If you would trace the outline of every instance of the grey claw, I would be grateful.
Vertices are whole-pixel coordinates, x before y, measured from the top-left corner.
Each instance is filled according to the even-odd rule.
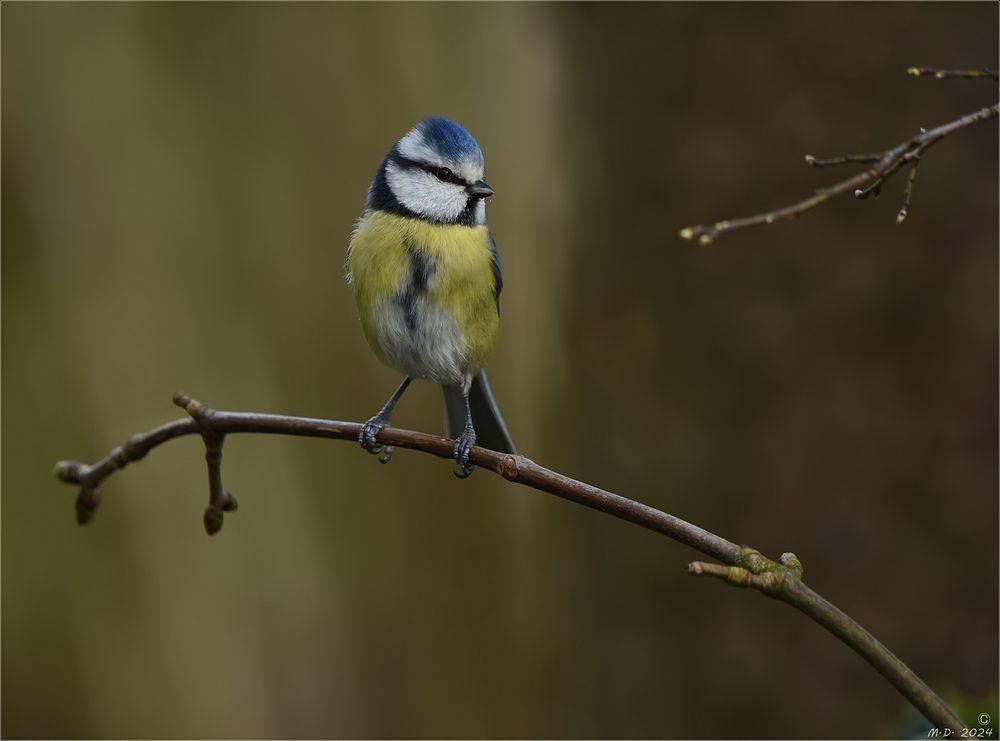
[[[471,427],[467,427],[461,436],[455,440],[453,455],[458,465],[454,473],[460,479],[464,479],[471,475],[475,467],[469,461],[469,457],[471,450],[475,443],[476,439],[475,431]]]
[[[376,416],[367,421],[362,427],[359,433],[358,441],[362,448],[373,455],[378,454],[383,450],[383,445],[377,442],[376,437],[379,431],[388,425],[388,421]]]

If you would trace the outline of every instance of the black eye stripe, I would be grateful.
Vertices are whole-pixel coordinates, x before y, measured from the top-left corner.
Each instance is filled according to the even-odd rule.
[[[412,160],[395,153],[395,156],[391,158],[399,165],[408,169],[420,169],[434,176],[436,179],[465,187],[470,184],[448,168],[443,166],[429,164]],[[447,170],[448,174],[446,177],[441,177],[439,173],[443,170]]]
[[[425,162],[418,162],[402,155],[397,151],[389,152],[389,160],[408,170],[421,170],[446,183],[452,183],[466,188],[473,184],[458,176],[452,169],[441,165],[432,165]],[[438,175],[439,170],[446,170],[450,173],[447,178],[443,178]]]
[[[432,174],[440,181],[464,186],[468,184],[449,168],[441,166],[441,167],[431,165],[419,164],[420,168]]]

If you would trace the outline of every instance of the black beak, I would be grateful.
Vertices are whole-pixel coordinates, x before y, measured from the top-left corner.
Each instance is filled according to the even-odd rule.
[[[467,192],[470,196],[480,198],[487,198],[495,193],[493,190],[484,180],[480,180],[466,187]]]

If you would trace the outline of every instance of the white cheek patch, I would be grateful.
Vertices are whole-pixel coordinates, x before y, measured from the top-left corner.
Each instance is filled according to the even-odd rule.
[[[448,222],[456,220],[465,208],[468,196],[462,186],[440,181],[432,174],[418,168],[405,168],[390,160],[386,167],[386,177],[388,184],[394,195],[407,209],[419,215],[435,220]]]

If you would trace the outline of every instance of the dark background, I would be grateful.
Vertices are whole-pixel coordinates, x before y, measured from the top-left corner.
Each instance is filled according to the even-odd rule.
[[[997,712],[997,122],[977,125],[939,143],[922,162],[908,222],[894,225],[905,177],[892,180],[879,201],[836,200],[796,222],[732,234],[708,249],[677,239],[680,227],[784,206],[850,173],[807,169],[801,157],[879,150],[997,100],[995,83],[908,78],[907,66],[977,67],[997,64],[997,4],[8,4],[2,6],[3,366],[3,732],[5,736],[225,737],[258,736],[852,737],[924,732],[897,692],[845,646],[790,607],[683,573],[696,552],[651,533],[481,472],[459,483],[442,460],[400,450],[387,468],[347,443],[244,435],[227,441],[224,475],[242,507],[211,540],[199,522],[208,495],[200,440],[175,441],[107,482],[103,506],[88,530],[73,524],[73,492],[50,474],[57,458],[96,459],[132,434],[178,416],[169,395],[180,388],[216,407],[362,420],[375,413],[399,379],[366,348],[342,272],[347,240],[375,166],[392,142],[426,114],[444,114],[466,124],[482,145],[495,195],[488,210],[506,269],[501,335],[489,370],[519,449],[542,464],[655,506],[772,555],[795,550],[811,585],[862,623],[967,715]],[[395,415],[400,426],[440,431],[437,391],[418,383]]]

